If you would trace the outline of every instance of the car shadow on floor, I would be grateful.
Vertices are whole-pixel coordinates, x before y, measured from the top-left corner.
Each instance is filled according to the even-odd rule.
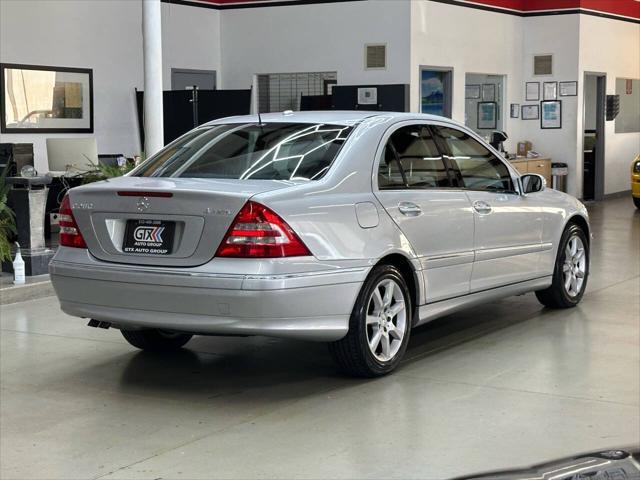
[[[355,387],[377,379],[355,379],[342,375],[334,365],[325,344],[258,337],[194,337],[183,350],[167,354],[140,352],[128,354],[128,360],[119,357],[122,367],[119,386],[126,393],[142,393],[196,398],[202,400],[231,397],[238,402],[258,396],[265,402],[299,398],[329,390]],[[405,358],[399,368],[400,373],[404,365],[427,360],[430,356],[524,322],[537,321],[554,312],[541,308],[533,295],[502,300],[451,315],[414,329]]]

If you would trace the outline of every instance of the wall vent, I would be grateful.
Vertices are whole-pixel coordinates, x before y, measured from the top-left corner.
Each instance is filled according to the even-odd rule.
[[[534,75],[553,75],[553,67],[552,55],[534,55]]]
[[[385,69],[387,65],[386,46],[385,44],[379,44],[373,45],[365,45],[365,69]]]

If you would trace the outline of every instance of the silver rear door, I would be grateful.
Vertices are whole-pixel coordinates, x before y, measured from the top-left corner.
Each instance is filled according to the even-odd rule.
[[[432,138],[429,128],[424,124],[404,124],[392,132],[388,132],[383,141],[387,143],[380,159],[377,180],[374,184],[374,193],[408,239],[421,262],[426,283],[426,299],[427,303],[468,293],[474,255],[473,250],[474,216],[465,192],[451,187],[451,182],[443,160]],[[402,167],[402,172],[398,167],[398,160]]]

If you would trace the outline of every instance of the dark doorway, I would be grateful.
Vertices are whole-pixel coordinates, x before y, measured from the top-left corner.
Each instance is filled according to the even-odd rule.
[[[582,199],[587,200],[602,200],[604,196],[605,152],[605,123],[606,81],[606,76],[599,74],[585,74],[584,95],[583,172],[583,192]]]

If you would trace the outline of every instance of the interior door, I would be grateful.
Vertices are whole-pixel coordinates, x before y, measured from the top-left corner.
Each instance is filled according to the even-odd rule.
[[[409,241],[420,260],[426,285],[426,299],[427,303],[468,293],[473,261],[473,242],[474,216],[465,192],[452,188],[452,175],[434,141],[431,129],[425,124],[408,124],[404,123],[386,137],[386,145],[379,163],[377,181],[374,191],[379,200]]]
[[[495,156],[489,149],[465,132],[451,127],[435,127],[437,140],[447,152],[451,166],[455,169],[459,182],[465,190],[473,211],[475,227],[474,240],[475,259],[470,284],[470,292],[478,291],[527,280],[541,276],[540,255],[542,248],[542,232],[543,222],[541,206],[534,196],[523,196],[516,192],[512,176],[504,161]]]

